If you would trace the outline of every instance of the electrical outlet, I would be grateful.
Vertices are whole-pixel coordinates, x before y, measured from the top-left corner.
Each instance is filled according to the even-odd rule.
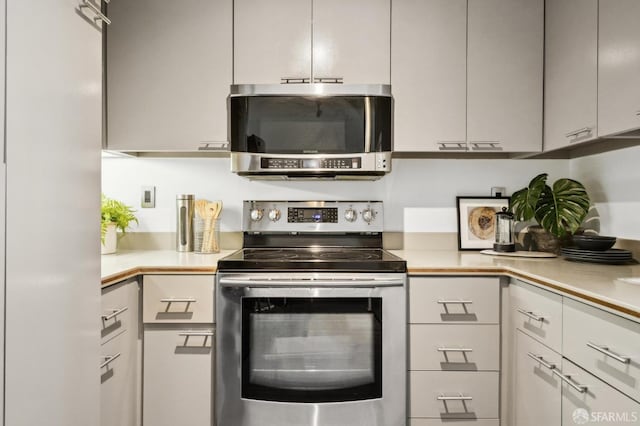
[[[494,197],[499,197],[506,196],[506,188],[504,187],[491,187],[491,196]]]
[[[141,208],[155,208],[155,186],[143,186],[141,189]]]

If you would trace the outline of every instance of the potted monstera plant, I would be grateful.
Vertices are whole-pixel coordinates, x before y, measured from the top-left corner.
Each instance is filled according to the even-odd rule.
[[[121,202],[107,197],[102,193],[101,212],[101,232],[102,254],[108,254],[115,253],[117,248],[117,229],[121,230],[124,235],[131,222],[139,223],[134,214],[135,210]]]
[[[533,178],[527,187],[515,192],[510,198],[510,210],[514,215],[515,221],[528,221],[535,220],[539,226],[530,226],[529,230],[538,249],[542,251],[559,252],[560,247],[569,243],[572,235],[578,231],[589,211],[590,205],[590,199],[584,186],[576,180],[565,178],[558,179],[551,186],[547,184],[548,174],[544,173]]]

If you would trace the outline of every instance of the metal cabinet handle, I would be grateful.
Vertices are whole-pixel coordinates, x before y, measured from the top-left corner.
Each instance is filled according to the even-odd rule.
[[[314,78],[314,83],[335,84],[343,84],[343,77],[317,77],[319,78]]]
[[[526,316],[531,319],[536,320],[534,321],[544,322],[546,318],[543,316],[541,316],[537,315],[530,311],[526,311],[522,309],[518,308],[517,311],[522,314]]]
[[[565,375],[561,374],[558,370],[554,369],[552,373],[558,376],[561,380],[569,385],[577,391],[581,393],[585,393],[588,389],[588,387],[575,382],[571,377],[570,375]]]
[[[199,143],[198,150],[201,151],[229,151],[229,142],[225,141],[213,141],[203,142],[205,141]]]
[[[310,83],[310,78],[306,77],[282,77],[281,80],[281,84],[306,84]]]
[[[111,314],[106,315],[102,315],[102,320],[105,321],[111,320],[113,318],[119,315],[128,310],[128,307],[125,306],[125,307],[118,309],[113,309]]]
[[[474,302],[470,300],[439,300],[438,299],[437,304],[447,305],[448,304],[460,304],[462,305],[471,304]]]
[[[463,352],[461,353],[473,352],[473,349],[469,348],[454,348],[444,347],[440,347],[436,349],[439,352]]]
[[[117,353],[114,355],[103,357],[104,360],[105,361],[100,364],[100,368],[103,368],[107,366],[116,359],[120,357],[121,355],[121,353]]]
[[[184,337],[213,337],[214,335],[214,331],[212,330],[210,331],[189,331],[181,332],[180,331],[179,336]]]
[[[468,149],[466,142],[462,141],[452,141],[450,142],[437,142],[438,148],[438,150],[443,151],[467,151]]]
[[[635,115],[640,116],[640,110],[635,113],[637,114]]]
[[[463,394],[459,394],[459,396],[447,396],[441,395],[436,398],[439,401],[469,401],[474,399],[470,396],[464,396]]]
[[[81,9],[87,8],[91,9],[96,16],[93,21],[97,21],[100,20],[104,22],[105,24],[110,25],[111,23],[110,19],[105,16],[101,11],[99,7],[96,5],[90,0],[81,0],[84,2],[78,6]]]
[[[596,343],[588,342],[587,346],[616,360],[624,364],[630,364],[630,357],[617,354],[611,351],[608,347],[595,344]]]
[[[501,142],[499,141],[477,141],[473,142],[470,142],[473,151],[502,151]]]
[[[577,137],[582,134],[585,133],[592,133],[593,129],[592,127],[584,127],[568,133],[565,136],[568,138]]]
[[[531,353],[533,352],[528,352],[527,355],[534,360],[550,370],[555,370],[556,368],[556,364],[547,362],[542,356]]]
[[[195,303],[197,300],[194,298],[164,298],[166,299],[161,299],[160,302],[165,303]]]

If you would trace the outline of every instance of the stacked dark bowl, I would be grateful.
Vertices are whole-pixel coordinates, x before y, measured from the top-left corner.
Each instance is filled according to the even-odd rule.
[[[593,235],[581,234],[583,235],[573,235],[573,241],[575,246],[580,249],[594,251],[603,251],[608,250],[613,247],[616,241],[616,237]]]

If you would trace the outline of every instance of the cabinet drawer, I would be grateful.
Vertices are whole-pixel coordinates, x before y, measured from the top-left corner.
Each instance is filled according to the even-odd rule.
[[[486,278],[472,277],[411,277],[409,281],[410,297],[410,323],[480,323],[497,324],[499,320],[499,279],[495,277]]]
[[[562,384],[562,425],[582,424],[625,425],[638,424],[640,420],[640,404],[610,386],[564,358],[562,369],[562,373],[571,376],[572,383],[587,387],[586,392],[580,392],[567,383]]]
[[[562,353],[562,297],[556,294],[519,281],[513,281],[509,288],[510,308],[514,326],[557,352]]]
[[[137,417],[138,378],[137,374],[137,359],[133,351],[134,347],[129,344],[129,331],[124,331],[119,337],[111,340],[102,345],[101,352],[100,369],[101,426],[133,426],[139,424]]]
[[[593,374],[636,400],[640,401],[640,324],[573,300],[564,298],[564,355],[568,358]]]
[[[500,419],[469,419],[454,421],[449,420],[437,419],[411,418],[409,421],[409,426],[500,426]]]
[[[214,323],[214,277],[210,275],[145,275],[143,283],[143,322],[148,323]]]
[[[452,372],[430,371],[411,371],[409,375],[410,387],[410,417],[434,418],[446,420],[451,419],[473,419],[477,418],[494,419],[499,418],[499,372]],[[465,400],[442,400],[442,398],[465,398]]]
[[[499,371],[500,325],[417,324],[410,324],[410,351],[409,365],[410,370],[444,370],[453,371],[457,370],[474,371],[478,370],[491,371]]]
[[[101,343],[103,344],[115,338],[129,329],[133,330],[137,330],[138,294],[138,286],[136,282],[125,282],[125,283],[114,285],[102,290],[101,301]]]

